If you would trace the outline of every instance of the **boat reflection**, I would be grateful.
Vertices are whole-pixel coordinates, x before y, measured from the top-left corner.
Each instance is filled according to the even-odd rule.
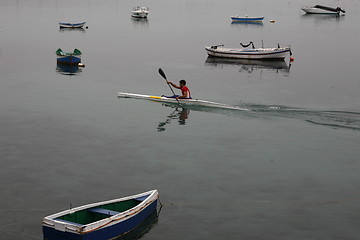
[[[166,120],[158,123],[157,130],[158,132],[162,132],[166,130],[166,126],[171,124],[173,120],[177,121],[178,125],[182,126],[186,125],[186,124],[189,119],[190,113],[191,111],[196,112],[201,112],[221,114],[229,116],[244,116],[248,114],[251,114],[251,110],[240,105],[234,105],[233,108],[217,108],[205,106],[193,105],[180,106],[176,103],[162,103],[161,102],[162,106],[168,107],[173,109],[171,113],[166,116]]]
[[[235,27],[238,28],[256,28],[263,27],[263,22],[240,22],[232,21],[231,24],[231,26],[235,28]]]
[[[81,32],[85,33],[86,31],[85,29],[81,28],[59,28],[59,32]]]
[[[169,125],[173,119],[178,120],[178,124],[181,125],[185,125],[190,113],[190,109],[183,107],[179,107],[178,105],[174,106],[170,104],[161,104],[164,106],[175,108],[171,114],[167,116],[167,118],[165,121],[159,122],[157,129],[158,132],[161,132],[166,130],[166,125]]]
[[[141,27],[147,28],[149,26],[149,22],[147,18],[139,18],[131,17],[132,22],[135,27],[139,27],[143,28]]]
[[[339,22],[345,18],[345,15],[331,14],[303,14],[302,16],[301,14],[301,19],[305,21],[311,20],[318,24],[334,22]]]
[[[240,71],[246,71],[250,73],[251,73],[256,70],[260,70],[264,69],[269,70],[273,70],[277,72],[282,71],[287,73],[290,71],[291,63],[287,64],[286,61],[282,60],[275,61],[265,60],[258,60],[238,59],[226,58],[212,57],[208,56],[205,62],[205,66],[210,66],[222,68],[225,66],[231,66],[231,65],[240,67]]]
[[[69,65],[58,63],[57,62],[56,72],[63,75],[70,75],[70,76],[74,75],[78,75],[83,70],[76,65]]]

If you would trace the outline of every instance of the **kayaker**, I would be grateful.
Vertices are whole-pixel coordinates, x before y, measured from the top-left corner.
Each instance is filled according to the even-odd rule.
[[[181,96],[177,95],[172,96],[172,98],[181,99],[191,99],[191,96],[189,88],[186,85],[186,81],[182,79],[182,80],[179,81],[179,86],[169,81],[166,81],[166,82],[175,88],[180,89],[182,93],[182,95]]]

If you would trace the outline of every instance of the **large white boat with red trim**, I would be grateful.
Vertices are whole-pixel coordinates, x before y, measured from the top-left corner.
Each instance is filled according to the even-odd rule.
[[[284,60],[287,56],[292,55],[290,46],[284,47],[279,46],[275,48],[255,48],[253,42],[248,43],[250,44],[245,45],[240,43],[243,48],[227,48],[222,45],[205,46],[206,51],[209,56],[229,58],[250,59],[260,59],[265,60],[263,59]],[[248,48],[251,44],[252,48]]]
[[[104,201],[73,208],[44,217],[42,224],[44,239],[51,240],[61,240],[65,239],[80,240],[106,240],[118,237],[131,231],[144,222],[156,209],[159,196],[157,189],[130,196],[112,200]]]

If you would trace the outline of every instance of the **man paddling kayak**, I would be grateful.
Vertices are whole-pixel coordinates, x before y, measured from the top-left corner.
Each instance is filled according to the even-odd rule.
[[[180,80],[179,82],[179,86],[171,82],[166,80],[167,84],[169,84],[173,86],[173,87],[181,90],[182,94],[181,96],[177,95],[171,96],[168,98],[185,99],[191,99],[191,96],[189,88],[186,85],[186,81],[184,80]]]

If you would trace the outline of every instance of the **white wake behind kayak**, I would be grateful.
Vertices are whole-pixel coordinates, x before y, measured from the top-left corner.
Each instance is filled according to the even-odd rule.
[[[178,99],[179,103],[182,105],[187,106],[185,105],[194,106],[200,106],[218,108],[228,109],[239,110],[248,111],[249,109],[237,107],[238,106],[233,106],[209,101],[197,99]],[[155,96],[139,94],[128,93],[118,92],[118,97],[121,98],[131,98],[147,100],[158,102],[177,104],[178,104],[177,100],[175,98],[171,98],[159,96]]]

